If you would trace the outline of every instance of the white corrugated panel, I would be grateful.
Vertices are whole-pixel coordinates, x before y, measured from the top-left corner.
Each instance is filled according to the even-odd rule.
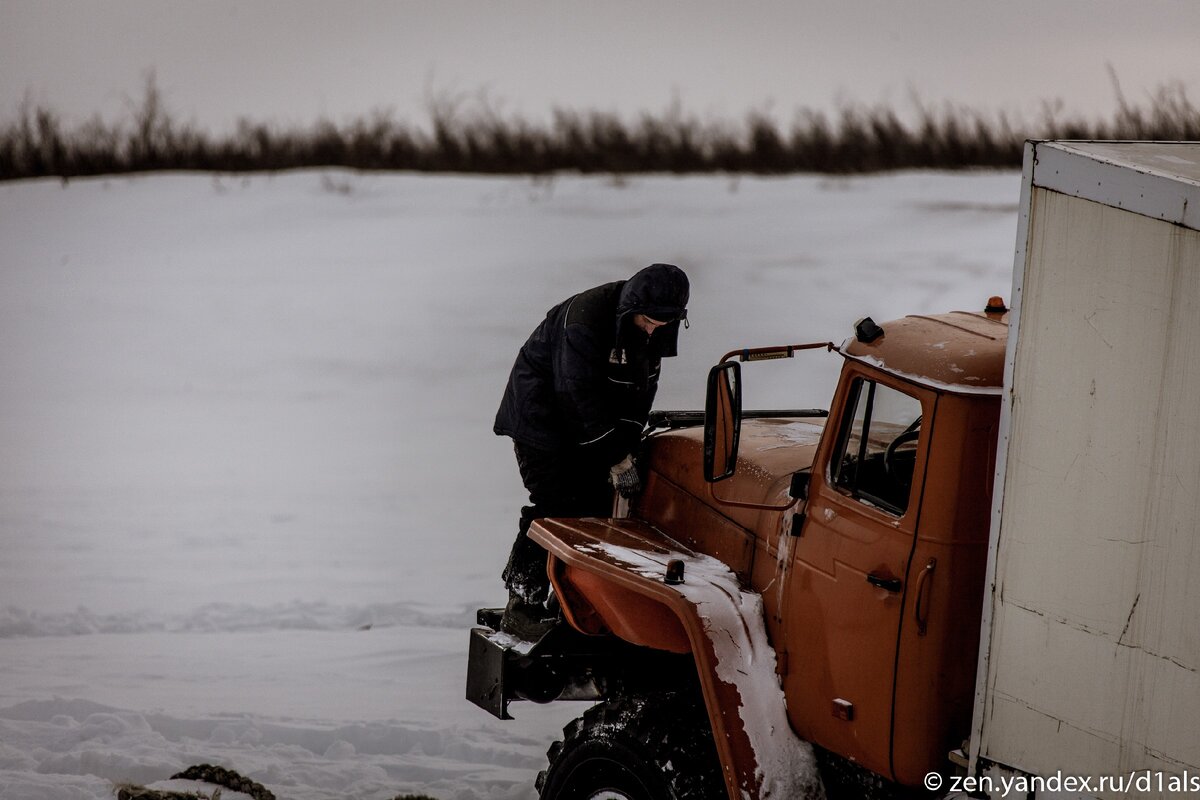
[[[1034,168],[1023,269],[1017,278],[1021,305],[1010,350],[1010,387],[1004,411],[1008,442],[992,560],[991,629],[985,635],[981,700],[976,719],[979,756],[1036,774],[1110,775],[1137,769],[1200,771],[1200,232],[1185,225],[1186,201],[1174,221],[1085,198],[1087,193],[1044,188],[1037,177],[1044,160]],[[1155,179],[1152,195],[1169,198],[1181,182],[1185,201],[1200,195],[1187,181]]]

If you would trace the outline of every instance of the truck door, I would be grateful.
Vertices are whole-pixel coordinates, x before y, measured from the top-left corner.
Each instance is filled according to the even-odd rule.
[[[784,681],[790,719],[801,735],[880,774],[891,776],[890,753],[896,657],[906,577],[913,546],[926,453],[921,421],[932,418],[937,396],[898,381],[891,383],[851,363],[845,376],[828,433],[814,463],[809,500],[786,585],[783,614],[788,656]]]

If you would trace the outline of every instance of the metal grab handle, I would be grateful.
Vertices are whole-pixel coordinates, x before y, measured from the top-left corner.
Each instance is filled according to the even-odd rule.
[[[872,573],[867,575],[866,580],[872,585],[890,592],[899,592],[902,587],[902,581],[897,578],[885,578]]]
[[[929,577],[933,572],[936,566],[936,558],[931,558],[919,576],[916,590],[917,598],[914,607],[914,614],[917,626],[917,632],[919,636],[925,636],[927,628],[926,609],[924,610],[925,590]]]

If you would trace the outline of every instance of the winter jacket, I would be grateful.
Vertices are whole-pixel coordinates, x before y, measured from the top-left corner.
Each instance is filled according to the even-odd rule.
[[[597,448],[611,465],[636,449],[657,389],[661,358],[676,355],[679,328],[685,317],[689,290],[687,277],[677,266],[654,263],[627,280],[601,285],[574,296],[553,307],[518,352],[495,422],[494,431],[531,447],[557,451],[579,446]],[[665,323],[649,337],[634,325],[633,316],[639,313]]]

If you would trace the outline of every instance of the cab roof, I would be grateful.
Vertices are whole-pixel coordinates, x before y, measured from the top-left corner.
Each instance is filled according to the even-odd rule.
[[[845,357],[869,364],[905,380],[945,392],[965,394],[999,394],[1003,386],[1004,361],[1008,330],[1008,315],[1004,312],[960,312],[937,315],[913,315],[879,325],[884,333],[868,343],[855,336],[844,343],[839,350]]]

